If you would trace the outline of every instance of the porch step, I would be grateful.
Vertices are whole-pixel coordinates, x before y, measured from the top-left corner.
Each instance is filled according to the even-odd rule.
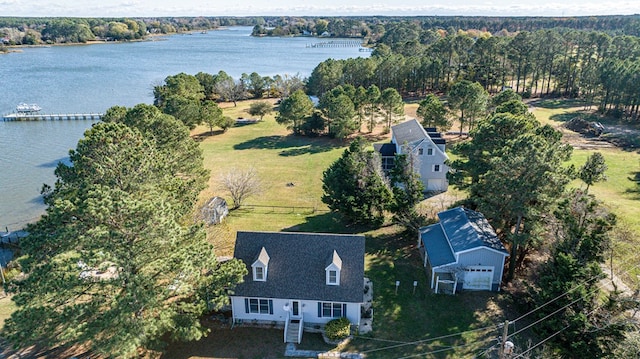
[[[297,343],[298,341],[299,329],[299,325],[300,321],[298,320],[291,320],[289,323],[286,335],[286,342],[289,343]]]

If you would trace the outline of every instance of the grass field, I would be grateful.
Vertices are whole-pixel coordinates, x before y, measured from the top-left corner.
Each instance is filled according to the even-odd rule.
[[[612,119],[598,116],[590,111],[586,113],[579,102],[553,100],[536,102],[534,113],[540,122],[550,124],[563,132],[569,143],[576,142],[571,161],[578,168],[584,164],[588,156],[597,151],[602,153],[605,158],[608,168],[606,172],[607,180],[593,185],[588,191],[593,194],[618,216],[618,224],[614,246],[614,267],[617,267],[617,271],[629,284],[637,286],[639,282],[640,269],[637,259],[637,249],[640,245],[640,187],[639,183],[640,175],[640,152],[636,149],[622,149],[602,143],[595,142],[584,144],[584,140],[570,131],[560,127],[562,123],[572,118],[580,116],[589,121],[598,121],[608,125],[617,126],[618,122]],[[640,134],[640,129],[626,124],[632,130]],[[581,181],[575,181],[572,185],[585,187]]]
[[[215,195],[227,196],[217,185],[217,174],[236,168],[254,167],[265,184],[263,193],[247,200],[248,204],[261,207],[247,206],[232,212],[222,225],[208,227],[208,233],[219,255],[232,255],[236,230],[292,230],[346,233],[362,233],[367,237],[366,274],[373,281],[375,299],[373,333],[364,337],[358,337],[342,350],[365,352],[370,358],[394,358],[440,350],[444,347],[450,347],[443,353],[457,357],[471,357],[492,345],[499,332],[492,325],[503,322],[512,309],[507,295],[492,293],[465,293],[455,296],[431,294],[420,261],[414,238],[407,238],[398,227],[390,226],[373,231],[343,225],[320,200],[322,193],[322,172],[341,155],[347,144],[329,140],[293,136],[283,127],[275,123],[273,116],[266,116],[263,122],[231,128],[228,132],[207,135],[208,129],[203,127],[195,130],[205,154],[205,165],[212,173],[209,189],[202,196],[203,201]],[[172,346],[165,358],[210,358],[231,356],[230,352],[214,348],[227,347],[225,338],[233,337],[233,331],[217,330],[208,338],[196,343]],[[282,354],[281,332],[276,335],[268,331],[253,351],[240,344],[237,356],[249,358],[260,357],[260,352]],[[248,102],[240,102],[237,107],[225,107],[225,114],[234,118],[247,117]],[[445,200],[433,199],[424,206],[435,212],[446,208]],[[327,350],[312,340],[302,344],[309,349]],[[449,200],[459,199],[464,195],[452,190]],[[461,332],[465,333],[437,340],[428,339]],[[396,294],[394,284],[397,279],[402,284]],[[408,114],[415,112],[416,105],[408,105]],[[413,294],[413,281],[418,281],[419,285]],[[383,140],[381,136],[375,135],[369,138]],[[420,341],[414,344],[398,344],[414,341]],[[188,355],[178,354],[187,349]],[[489,326],[487,330],[473,331]]]

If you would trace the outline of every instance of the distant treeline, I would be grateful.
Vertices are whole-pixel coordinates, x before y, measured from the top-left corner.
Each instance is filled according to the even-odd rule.
[[[505,32],[532,31],[556,28],[580,30],[602,31],[612,35],[622,34],[640,36],[640,15],[616,16],[555,17],[492,17],[470,16],[418,16],[414,17],[398,16],[332,17],[263,17],[260,23],[255,24],[254,35],[259,36],[308,35],[321,35],[339,37],[357,37],[370,38],[374,42],[381,36],[388,27],[393,27],[400,23],[411,23],[423,30],[444,30],[450,33],[460,30],[478,30],[492,33]]]
[[[496,93],[509,86],[524,97],[559,96],[584,99],[587,107],[594,105],[603,113],[635,120],[640,117],[640,37],[625,35],[613,35],[599,31],[574,30],[562,28],[511,33],[503,31],[496,34],[475,30],[464,31],[424,30],[416,23],[404,22],[387,26],[384,33],[377,42],[371,57],[340,60],[329,59],[318,65],[313,71],[307,82],[307,92],[320,96],[338,85],[349,85],[366,88],[373,85],[383,88],[394,88],[405,97],[420,98],[430,93],[447,93],[454,84],[462,80],[477,82],[489,92]]]
[[[150,34],[166,34],[202,30],[214,29],[223,26],[253,26],[261,21],[253,17],[239,18],[181,17],[145,18],[26,18],[0,17],[0,45],[26,45],[76,43],[84,43],[95,40],[114,41],[124,41],[140,39]]]
[[[223,26],[254,26],[253,36],[296,36],[305,35],[366,38],[370,43],[376,43],[389,28],[408,23],[422,30],[442,30],[451,34],[459,30],[475,30],[493,33],[512,33],[520,31],[533,31],[556,28],[597,31],[605,32],[610,35],[627,35],[640,36],[640,15],[623,16],[551,17],[491,17],[469,16],[423,16],[417,17],[371,16],[326,17],[304,16],[300,17],[286,16],[240,17],[160,17],[138,18],[36,18],[0,17],[0,45],[26,45],[72,43],[82,43],[94,40],[104,40],[123,41],[140,39],[149,34],[162,34],[213,29]]]

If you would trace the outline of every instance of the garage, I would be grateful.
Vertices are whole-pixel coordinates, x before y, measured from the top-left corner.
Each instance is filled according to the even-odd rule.
[[[470,290],[492,290],[492,283],[494,272],[494,266],[469,266],[465,268],[464,280],[463,285],[463,289]]]

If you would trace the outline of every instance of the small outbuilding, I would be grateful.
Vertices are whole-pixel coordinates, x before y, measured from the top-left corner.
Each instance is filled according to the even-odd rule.
[[[418,246],[423,259],[423,265],[426,269],[429,277],[431,287],[435,292],[444,291],[455,293],[458,288],[469,290],[485,290],[498,291],[502,280],[504,265],[508,253],[491,226],[482,213],[462,207],[458,207],[438,213],[439,223],[420,228],[418,239]]]
[[[229,214],[228,206],[226,202],[223,198],[217,196],[212,198],[202,207],[201,212],[202,217],[207,225],[216,224],[220,224],[225,217]]]

